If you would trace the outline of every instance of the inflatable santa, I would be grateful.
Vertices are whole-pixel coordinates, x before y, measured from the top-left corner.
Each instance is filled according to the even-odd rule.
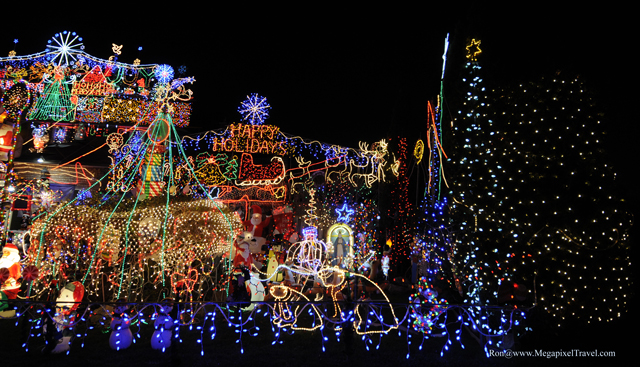
[[[256,240],[250,232],[245,232],[239,235],[234,243],[232,255],[233,261],[233,276],[231,282],[229,301],[262,301],[264,298],[264,288],[259,279],[258,273],[252,272],[253,264],[260,268],[262,265],[254,257],[251,249],[255,247]],[[250,310],[255,306],[248,306]]]
[[[272,218],[270,215],[263,219],[262,209],[257,205],[252,205],[252,214],[250,219],[243,222],[246,231],[250,233],[256,239],[255,244],[252,243],[251,252],[256,253],[261,252],[262,245],[266,244],[266,238],[267,233],[266,228],[270,225]]]
[[[16,298],[20,288],[21,269],[19,249],[12,243],[8,243],[3,247],[2,257],[0,260],[0,311],[2,311],[8,307],[7,303],[2,301],[14,299]]]
[[[256,247],[256,243],[257,241],[253,235],[249,232],[244,232],[243,234],[239,235],[234,243],[235,256],[233,258],[233,265],[235,269],[242,266],[246,267],[250,270],[254,260],[252,253],[256,253],[256,251],[251,251],[251,249]]]

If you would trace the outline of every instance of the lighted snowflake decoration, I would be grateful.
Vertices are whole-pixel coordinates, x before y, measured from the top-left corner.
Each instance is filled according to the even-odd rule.
[[[167,83],[171,81],[174,77],[174,69],[169,65],[165,64],[161,64],[156,67],[154,71],[155,76],[160,83]]]
[[[271,107],[267,102],[266,98],[254,93],[248,96],[246,100],[242,102],[238,108],[238,112],[242,115],[242,120],[248,122],[253,125],[259,125],[263,124],[265,120],[269,117],[269,111]]]
[[[51,62],[60,65],[66,66],[74,63],[76,59],[74,54],[85,49],[81,38],[74,32],[63,31],[64,32],[56,34],[48,43],[46,50],[52,53],[52,57]]]

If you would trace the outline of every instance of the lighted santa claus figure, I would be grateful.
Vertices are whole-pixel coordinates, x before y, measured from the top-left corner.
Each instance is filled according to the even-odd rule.
[[[263,264],[258,261],[254,256],[252,249],[258,249],[256,253],[260,251],[260,248],[255,246],[256,240],[251,233],[246,231],[236,237],[230,256],[233,261],[233,270],[229,296],[227,300],[230,302],[241,302],[240,307],[246,310],[252,310],[256,304],[245,303],[246,301],[257,302],[264,300],[264,287],[259,279],[259,275],[255,270],[261,268]]]
[[[80,304],[84,296],[84,287],[80,281],[75,281],[67,284],[60,292],[55,305],[55,314],[45,326],[45,337],[47,341],[47,345],[42,352],[47,353],[52,353],[56,354],[66,352],[70,349],[70,345],[73,335],[73,330],[76,320],[76,311]]]
[[[266,244],[267,229],[271,222],[272,218],[270,215],[263,219],[262,209],[257,205],[252,205],[252,214],[250,219],[243,222],[245,229],[245,231],[250,233],[256,241],[250,245],[253,246],[250,248],[251,252],[256,253],[261,251],[262,246]]]
[[[9,307],[6,300],[11,300],[16,298],[20,288],[21,269],[19,249],[14,244],[9,242],[4,246],[1,259],[0,257],[0,311],[4,311]]]
[[[242,234],[237,236],[236,240],[233,245],[234,246],[233,259],[233,267],[236,268],[243,266],[251,269],[252,264],[254,264],[254,258],[252,253],[258,253],[259,251],[252,251],[252,248],[255,248],[257,240],[250,232],[243,232]]]

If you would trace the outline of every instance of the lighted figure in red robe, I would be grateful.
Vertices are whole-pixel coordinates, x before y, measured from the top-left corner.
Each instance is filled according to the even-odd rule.
[[[229,301],[246,301],[251,299],[251,290],[249,284],[251,271],[254,260],[251,249],[252,245],[256,242],[252,234],[248,232],[244,232],[243,234],[239,235],[233,245],[234,247],[231,256],[233,256],[233,277],[231,281]]]
[[[19,291],[21,283],[18,281],[21,277],[21,268],[19,251],[17,247],[11,243],[7,243],[3,249],[2,258],[0,258],[0,269],[5,269],[0,274],[2,281],[0,285],[0,299],[15,299]],[[0,302],[0,310],[3,310],[3,304]],[[6,302],[4,306],[6,307]]]
[[[251,248],[256,241],[252,234],[248,232],[244,232],[242,235],[238,236],[238,239],[234,242],[235,254],[233,261],[234,268],[244,266],[250,269],[254,261],[251,251]]]
[[[278,234],[282,234],[284,240],[293,243],[297,242],[297,238],[292,238],[295,233],[294,220],[293,213],[291,208],[287,206],[288,207],[280,208],[274,210],[273,215],[273,219],[275,228],[273,232],[274,236]]]

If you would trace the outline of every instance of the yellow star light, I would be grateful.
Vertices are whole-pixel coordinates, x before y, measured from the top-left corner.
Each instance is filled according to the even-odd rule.
[[[466,58],[470,60],[471,61],[477,61],[477,57],[482,51],[479,46],[480,46],[481,41],[480,40],[476,41],[475,39],[472,39],[470,43],[466,46],[467,53]]]

